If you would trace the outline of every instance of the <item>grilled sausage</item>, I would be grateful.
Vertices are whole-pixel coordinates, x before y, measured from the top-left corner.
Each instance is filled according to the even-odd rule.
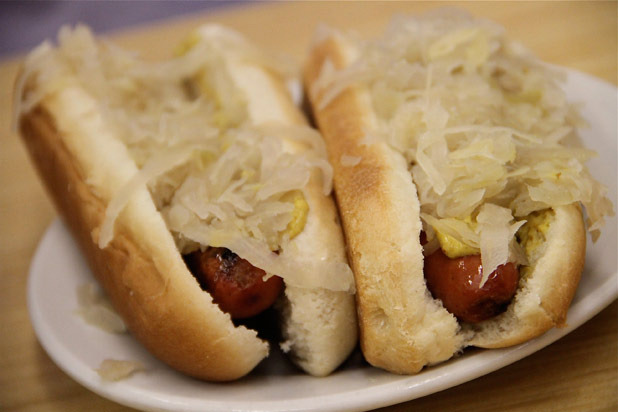
[[[481,255],[472,255],[451,259],[439,249],[425,258],[424,272],[428,288],[434,297],[440,299],[447,310],[462,321],[476,323],[490,318],[504,311],[515,294],[519,281],[519,272],[515,264],[509,262],[500,266],[491,273],[483,286],[479,288],[482,277]]]
[[[214,300],[224,312],[228,313],[235,319],[241,319],[255,316],[272,305],[283,289],[283,280],[277,276],[272,276],[265,281],[266,272],[261,269],[255,267],[228,249],[211,247],[202,252],[198,251],[190,254],[185,257],[190,270],[198,280],[201,286],[212,295]]]

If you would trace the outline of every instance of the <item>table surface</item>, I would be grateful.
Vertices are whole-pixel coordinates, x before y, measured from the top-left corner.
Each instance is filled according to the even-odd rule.
[[[131,410],[98,396],[76,383],[56,366],[38,343],[28,317],[25,294],[29,264],[39,240],[56,214],[39,181],[18,138],[11,130],[12,85],[19,66],[19,56],[0,62],[0,226],[2,233],[0,240],[0,410],[25,411],[126,411]],[[593,319],[559,341],[529,357],[481,378],[429,396],[383,409],[387,411],[428,410],[522,411],[533,410],[599,411],[618,409],[618,302],[614,302]],[[214,21],[236,28],[267,49],[282,51],[301,61],[310,41],[315,24],[322,21],[344,28],[354,28],[368,35],[378,32],[394,12],[416,12],[438,5],[434,3],[369,2],[363,3],[286,2],[253,4],[224,8],[114,33],[110,36],[116,43],[155,58],[166,56],[185,34],[200,23]],[[477,15],[492,19],[505,26],[510,36],[520,41],[545,61],[583,71],[613,84],[617,84],[617,7],[615,2],[555,2],[489,3],[457,3]]]

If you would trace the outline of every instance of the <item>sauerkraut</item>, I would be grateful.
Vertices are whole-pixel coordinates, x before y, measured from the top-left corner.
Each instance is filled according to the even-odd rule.
[[[94,283],[90,282],[79,286],[77,290],[77,295],[78,307],[75,313],[89,324],[111,333],[123,333],[127,331],[127,327],[122,319],[114,309],[111,303]]]
[[[559,87],[564,75],[539,61],[520,45],[507,39],[503,28],[489,21],[473,18],[463,11],[442,9],[419,17],[398,17],[393,20],[382,37],[372,41],[362,41],[354,34],[334,33],[353,48],[358,58],[339,71],[327,60],[314,87],[321,97],[320,106],[325,107],[342,91],[354,84],[368,88],[378,121],[377,130],[366,131],[373,141],[385,142],[405,157],[418,191],[425,230],[432,236],[435,230],[444,231],[470,247],[480,248],[485,269],[493,269],[509,256],[517,256],[512,235],[530,213],[552,207],[580,202],[586,207],[589,229],[595,241],[605,216],[614,214],[605,188],[591,177],[584,164],[595,153],[566,143],[574,137],[577,127],[585,124]],[[471,218],[476,224],[470,225],[464,222]]]
[[[321,179],[325,197],[330,194],[333,171],[326,159],[326,151],[320,135],[309,127],[274,124],[253,125],[249,117],[246,99],[242,91],[237,88],[226,67],[232,64],[258,64],[287,79],[294,74],[287,62],[259,52],[236,33],[218,26],[203,26],[183,45],[175,58],[161,62],[148,62],[111,44],[96,40],[86,26],[60,29],[57,48],[46,42],[28,56],[24,70],[21,112],[27,112],[48,96],[61,91],[68,85],[77,85],[93,97],[113,134],[125,144],[139,171],[109,202],[99,237],[99,247],[105,247],[113,237],[114,222],[138,188],[147,186],[157,209],[161,212],[182,254],[210,246],[228,248],[270,274],[280,275],[296,286],[321,287],[340,290],[353,290],[352,272],[346,264],[317,259],[313,262],[297,262],[290,240],[300,233],[310,211],[303,194],[310,179]]]
[[[134,374],[145,370],[144,364],[138,361],[130,360],[104,359],[96,370],[96,371],[103,381],[114,382],[129,378]]]

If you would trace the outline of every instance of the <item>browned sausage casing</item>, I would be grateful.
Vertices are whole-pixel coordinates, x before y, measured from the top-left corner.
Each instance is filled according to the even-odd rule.
[[[243,319],[257,315],[272,305],[283,289],[283,279],[275,275],[264,281],[267,272],[255,267],[228,249],[211,247],[202,252],[198,251],[190,254],[185,257],[190,270],[198,280],[201,286],[213,296],[213,301],[218,304],[221,310],[228,313],[235,319]]]
[[[462,321],[476,323],[490,318],[504,311],[515,294],[519,281],[519,272],[516,266],[510,262],[500,266],[491,273],[483,287],[479,288],[482,277],[482,267],[480,255],[473,255],[452,259],[447,256],[440,249],[425,258],[424,274],[427,282],[427,286],[434,298],[440,299],[447,310]]]

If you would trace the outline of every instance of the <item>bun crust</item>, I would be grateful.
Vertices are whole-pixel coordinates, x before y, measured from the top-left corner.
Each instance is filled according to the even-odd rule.
[[[576,205],[558,207],[542,248],[536,251],[531,263],[533,269],[525,281],[521,281],[517,294],[506,313],[477,325],[460,324],[455,317],[445,310],[439,300],[433,299],[425,284],[422,249],[419,238],[421,229],[420,208],[416,189],[403,157],[382,142],[368,142],[364,134],[371,131],[376,121],[367,90],[357,86],[349,87],[323,107],[319,105],[321,94],[314,86],[327,59],[338,70],[352,63],[356,53],[352,45],[336,33],[325,36],[323,32],[320,41],[314,45],[305,67],[305,80],[315,119],[326,141],[334,171],[335,190],[357,285],[357,304],[363,353],[370,364],[397,373],[416,373],[424,367],[451,358],[466,346],[501,347],[517,344],[533,338],[553,327],[563,325],[582,270],[585,253],[585,230],[580,207]],[[344,166],[340,159],[345,155],[361,158],[355,166]]]

